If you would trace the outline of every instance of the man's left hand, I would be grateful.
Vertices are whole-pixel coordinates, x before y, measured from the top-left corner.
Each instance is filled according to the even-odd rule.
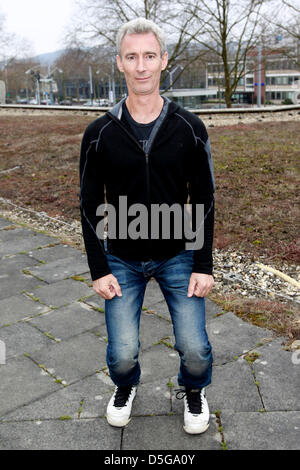
[[[210,292],[214,285],[214,279],[212,275],[205,274],[201,273],[192,273],[190,279],[187,297],[191,297],[194,295],[198,297],[203,297],[207,296],[209,292]]]

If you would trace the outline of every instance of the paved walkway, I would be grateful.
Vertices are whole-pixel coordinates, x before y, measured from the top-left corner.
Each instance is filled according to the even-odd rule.
[[[0,340],[6,344],[6,362],[0,366],[0,449],[70,449],[143,450],[264,449],[300,449],[300,364],[291,353],[282,349],[280,338],[274,338],[271,332],[244,322],[230,312],[222,314],[219,307],[207,299],[207,328],[214,352],[213,380],[207,391],[211,414],[211,424],[207,432],[199,436],[189,436],[182,429],[183,401],[175,399],[176,380],[179,362],[177,353],[173,348],[172,328],[166,304],[156,282],[152,279],[147,287],[141,321],[141,354],[142,378],[134,404],[132,421],[124,429],[110,427],[105,420],[106,405],[113,389],[113,385],[108,375],[105,361],[106,337],[104,314],[104,301],[89,287],[90,279],[85,255],[74,248],[61,244],[58,240],[0,219]],[[3,363],[3,343],[0,343]]]

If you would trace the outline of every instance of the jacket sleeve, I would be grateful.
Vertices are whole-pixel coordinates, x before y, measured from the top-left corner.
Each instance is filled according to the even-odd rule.
[[[93,134],[91,131],[91,125],[86,130],[82,139],[80,155],[80,206],[82,230],[87,256],[88,263],[93,281],[111,273],[106,257],[103,239],[97,237],[97,224],[102,218],[96,215],[97,207],[104,202],[104,177],[100,162],[100,154],[96,150],[97,139],[93,139]]]
[[[200,249],[194,248],[194,261],[193,272],[208,274],[213,274],[213,262],[212,251],[214,228],[214,198],[215,184],[209,137],[203,123],[200,119],[194,134],[196,145],[190,166],[188,190],[189,190],[190,202],[192,213],[192,222],[193,232],[199,233],[201,229],[203,243]],[[203,216],[199,222],[196,216],[197,210],[196,204],[203,205]]]

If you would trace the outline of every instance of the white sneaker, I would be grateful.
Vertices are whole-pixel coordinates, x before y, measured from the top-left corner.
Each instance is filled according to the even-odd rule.
[[[205,388],[199,389],[192,389],[185,386],[185,390],[181,390],[177,393],[185,393],[182,397],[175,396],[180,399],[184,397],[184,425],[183,427],[186,432],[190,434],[200,434],[204,432],[208,429],[209,425],[209,409],[205,394]]]
[[[135,398],[136,392],[137,387],[133,385],[121,387],[116,386],[114,393],[111,398],[108,404],[107,409],[107,413],[106,417],[109,424],[118,427],[122,427],[128,424],[130,420],[133,399]]]

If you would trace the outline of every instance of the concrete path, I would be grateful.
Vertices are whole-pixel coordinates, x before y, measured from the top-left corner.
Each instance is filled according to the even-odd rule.
[[[114,387],[108,375],[105,358],[106,346],[106,332],[104,314],[104,302],[92,289],[85,255],[74,248],[61,244],[58,240],[0,219],[0,363],[0,449],[65,449],[150,450],[294,449],[300,449],[300,355],[282,349],[282,339],[274,337],[271,332],[242,321],[232,313],[222,313],[219,307],[207,299],[207,328],[214,353],[213,381],[206,391],[211,413],[211,424],[207,432],[199,436],[188,436],[182,428],[183,416],[183,401],[175,399],[179,361],[177,352],[173,348],[172,326],[166,304],[156,281],[151,280],[147,287],[141,319],[141,354],[142,378],[134,404],[132,421],[124,429],[110,427],[105,420],[106,405]]]

